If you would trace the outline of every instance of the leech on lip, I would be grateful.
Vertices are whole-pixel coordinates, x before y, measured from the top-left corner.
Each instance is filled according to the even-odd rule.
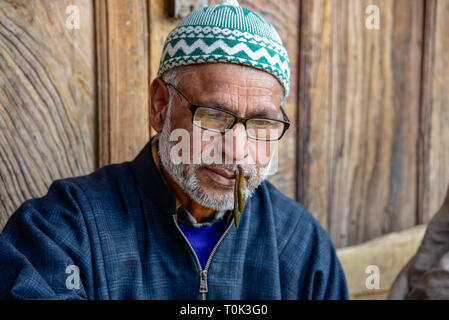
[[[243,170],[239,165],[238,167],[238,171],[237,169],[235,174],[234,197],[234,209],[233,213],[234,213],[235,226],[238,227],[241,213],[243,212],[246,200],[245,191],[245,181],[244,177]]]

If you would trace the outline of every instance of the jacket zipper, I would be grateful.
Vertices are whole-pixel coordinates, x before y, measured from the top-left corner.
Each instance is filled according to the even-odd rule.
[[[199,291],[201,295],[201,300],[206,300],[207,298],[208,287],[207,284],[207,275],[208,269],[214,254],[220,244],[232,226],[232,220],[229,225],[214,247],[210,255],[209,256],[204,270],[202,269],[201,264],[197,255],[187,238],[182,231],[178,224],[176,220],[176,216],[174,213],[173,219],[177,228],[187,243],[190,249],[194,256],[199,272],[200,280]]]

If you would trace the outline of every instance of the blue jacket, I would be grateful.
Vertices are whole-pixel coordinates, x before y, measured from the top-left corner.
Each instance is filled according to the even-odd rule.
[[[33,299],[300,299],[346,299],[348,295],[344,274],[331,241],[326,233],[307,210],[298,203],[284,196],[268,181],[263,182],[252,198],[248,200],[238,228],[231,222],[215,248],[208,270],[201,270],[196,256],[174,219],[176,204],[175,198],[153,162],[150,141],[133,161],[103,167],[89,175],[53,181],[46,196],[27,201],[12,215],[0,236],[0,298]]]

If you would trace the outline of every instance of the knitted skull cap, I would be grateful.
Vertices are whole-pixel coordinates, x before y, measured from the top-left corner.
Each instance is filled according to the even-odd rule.
[[[204,7],[193,11],[181,21],[169,34],[164,44],[158,73],[159,77],[165,72],[175,67],[194,64],[223,62],[244,65],[265,71],[276,77],[284,88],[285,97],[289,95],[290,79],[290,65],[288,55],[280,37],[275,28],[258,14],[246,8],[240,7],[236,0],[225,0],[222,4]]]

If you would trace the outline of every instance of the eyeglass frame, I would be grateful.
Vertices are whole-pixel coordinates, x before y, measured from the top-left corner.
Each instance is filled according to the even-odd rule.
[[[283,131],[279,138],[275,139],[259,139],[250,137],[247,133],[247,137],[250,139],[260,141],[279,141],[283,137],[285,133],[289,128],[291,123],[286,114],[281,104],[280,108],[281,112],[284,118],[284,120],[270,118],[248,117],[242,117],[232,112],[222,108],[213,106],[205,106],[191,103],[189,99],[177,88],[173,84],[166,82],[163,79],[162,81],[165,85],[174,89],[178,95],[182,96],[189,104],[188,108],[192,114],[192,123],[196,126],[202,129],[211,131],[219,133],[226,133],[221,131],[201,126],[195,123],[194,119],[196,110],[200,108],[204,108],[211,109],[223,112],[233,116],[234,120],[232,124],[224,130],[229,130],[233,128],[237,123],[243,123],[246,133],[247,131],[247,122],[250,120],[269,120],[283,123],[284,127]]]

